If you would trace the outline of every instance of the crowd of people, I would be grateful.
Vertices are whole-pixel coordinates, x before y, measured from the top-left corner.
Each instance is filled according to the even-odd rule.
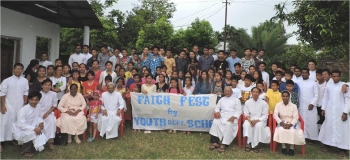
[[[34,156],[31,150],[32,145],[39,151],[43,150],[45,144],[52,150],[56,131],[56,126],[60,128],[60,133],[68,133],[68,143],[72,143],[72,135],[76,143],[82,143],[78,136],[85,132],[90,122],[88,142],[93,142],[96,136],[104,136],[108,139],[117,137],[123,108],[126,116],[131,116],[131,101],[130,92],[147,93],[162,93],[181,94],[185,96],[204,94],[216,94],[218,100],[216,105],[213,124],[210,130],[211,137],[209,149],[224,152],[226,146],[230,145],[237,134],[239,117],[243,114],[246,119],[243,123],[243,136],[248,138],[245,151],[259,152],[259,143],[269,143],[272,135],[274,140],[282,144],[282,153],[286,155],[294,155],[294,145],[312,144],[319,140],[322,144],[321,150],[326,153],[329,147],[335,147],[339,149],[339,154],[344,156],[349,147],[349,124],[348,116],[350,109],[349,83],[340,82],[341,72],[337,70],[317,69],[317,61],[309,60],[308,68],[303,68],[293,65],[287,70],[283,64],[277,63],[271,63],[271,73],[266,71],[267,64],[264,59],[265,49],[246,48],[242,59],[237,56],[237,52],[234,48],[227,53],[221,50],[216,53],[213,47],[204,47],[200,56],[198,46],[193,46],[192,51],[185,47],[176,55],[170,50],[155,46],[151,48],[145,46],[139,55],[133,47],[129,55],[127,49],[115,48],[113,52],[109,51],[105,45],[98,49],[90,49],[88,45],[84,45],[81,53],[81,46],[77,45],[73,54],[69,56],[68,64],[64,64],[62,60],[56,59],[54,63],[48,61],[48,53],[42,53],[40,61],[34,58],[26,68],[20,63],[16,63],[13,69],[14,75],[4,80],[1,84],[1,142],[8,141],[23,145],[21,153],[28,157]],[[274,134],[270,133],[267,123],[269,115],[275,119],[278,124]],[[298,121],[299,113],[305,122],[305,130],[301,130]],[[61,113],[61,117],[55,117],[54,112],[57,108]],[[290,144],[289,150],[286,149],[286,144]],[[143,133],[152,133],[149,129]],[[187,130],[184,134],[191,134]]]

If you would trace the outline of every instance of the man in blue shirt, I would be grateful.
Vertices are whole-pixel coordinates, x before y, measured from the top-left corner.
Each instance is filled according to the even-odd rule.
[[[151,69],[151,72],[153,76],[155,76],[156,70],[157,67],[162,65],[164,61],[164,57],[162,57],[158,54],[159,50],[159,47],[155,46],[153,48],[153,56],[149,56],[147,60],[144,62],[144,66],[145,66]]]
[[[235,55],[237,54],[235,49],[231,49],[230,52],[231,57],[229,57],[225,60],[228,62],[230,71],[233,73],[235,73],[234,63],[235,65],[235,63],[239,63],[241,61],[240,58],[239,58]]]

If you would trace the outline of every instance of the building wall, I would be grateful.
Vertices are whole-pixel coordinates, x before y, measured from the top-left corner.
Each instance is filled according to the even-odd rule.
[[[59,56],[60,27],[58,24],[52,23],[35,17],[18,12],[2,7],[1,8],[1,35],[15,38],[20,38],[21,43],[20,52],[20,61],[25,67],[29,64],[30,60],[35,58],[36,46],[36,38],[37,36],[51,39],[50,56],[50,61],[54,62]]]

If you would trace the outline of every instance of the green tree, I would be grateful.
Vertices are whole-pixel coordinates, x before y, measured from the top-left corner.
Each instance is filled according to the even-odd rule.
[[[228,48],[233,49],[233,48],[237,50],[237,53],[239,57],[243,57],[244,55],[244,49],[252,46],[252,39],[249,34],[248,34],[246,29],[242,28],[238,28],[237,30],[234,26],[227,25],[227,36]],[[223,29],[224,31],[224,28]],[[223,33],[222,34],[223,36]]]
[[[285,6],[287,2],[287,1],[283,3],[280,3],[274,6],[274,9],[276,12],[275,16],[270,19],[271,22],[278,22],[278,24],[283,28],[283,32],[282,30],[281,34],[285,34],[285,27],[283,23],[284,21],[288,21],[289,23],[289,15],[284,11],[286,10]]]
[[[170,43],[165,47],[173,52],[173,54],[179,54],[183,47],[187,47],[189,46],[185,38],[186,38],[185,31],[186,30],[181,29],[174,31],[174,32],[170,38]]]
[[[118,31],[118,34],[120,42],[123,47],[134,47],[136,44],[137,38],[139,34],[139,30],[140,31],[148,24],[153,24],[158,20],[164,17],[168,20],[172,18],[173,14],[176,10],[175,5],[174,3],[169,1],[170,0],[139,0],[141,3],[141,5],[135,5],[131,11],[127,11],[125,21]]]
[[[289,46],[285,52],[280,55],[276,56],[279,58],[276,61],[281,63],[285,65],[285,67],[288,67],[292,65],[293,64],[297,64],[299,67],[306,68],[309,60],[312,59],[316,59],[316,52],[314,48],[309,45],[301,43],[297,45],[295,45]]]
[[[192,22],[190,26],[185,30],[185,39],[190,47],[191,46],[197,45],[201,47],[206,46],[210,46],[215,47],[218,43],[218,39],[217,41],[216,35],[209,21],[205,20],[199,20],[197,17],[194,22]]]
[[[286,34],[280,35],[283,30],[283,29],[278,23],[269,21],[264,21],[266,22],[262,23],[258,26],[256,26],[252,27],[252,41],[253,46],[259,48],[257,49],[262,49],[262,48],[266,50],[265,57],[270,60],[274,61],[278,59],[278,55],[280,55],[285,52],[287,48],[286,47],[287,40],[291,37],[291,34]]]
[[[310,44],[317,49],[325,47],[338,47],[339,45],[343,46],[344,50],[344,54],[349,54],[349,1],[333,1],[329,0],[321,1],[313,1],[297,0],[292,3],[294,3],[295,9],[290,15],[291,24],[294,24],[298,26],[298,30],[295,32],[298,34],[301,41],[306,42]]]
[[[153,24],[146,24],[139,32],[136,43],[136,48],[140,50],[145,46],[149,46],[150,47],[156,45],[163,45],[170,44],[170,39],[174,31],[173,28],[172,24],[168,21],[166,17],[162,17]]]

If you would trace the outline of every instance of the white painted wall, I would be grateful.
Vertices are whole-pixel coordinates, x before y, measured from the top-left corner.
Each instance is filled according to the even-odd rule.
[[[4,36],[19,38],[21,39],[20,56],[21,64],[22,62],[25,67],[29,64],[30,60],[35,58],[36,46],[36,38],[37,36],[51,39],[50,57],[50,61],[54,62],[59,56],[60,27],[58,24],[53,23],[28,15],[5,8],[1,6],[1,35]]]

